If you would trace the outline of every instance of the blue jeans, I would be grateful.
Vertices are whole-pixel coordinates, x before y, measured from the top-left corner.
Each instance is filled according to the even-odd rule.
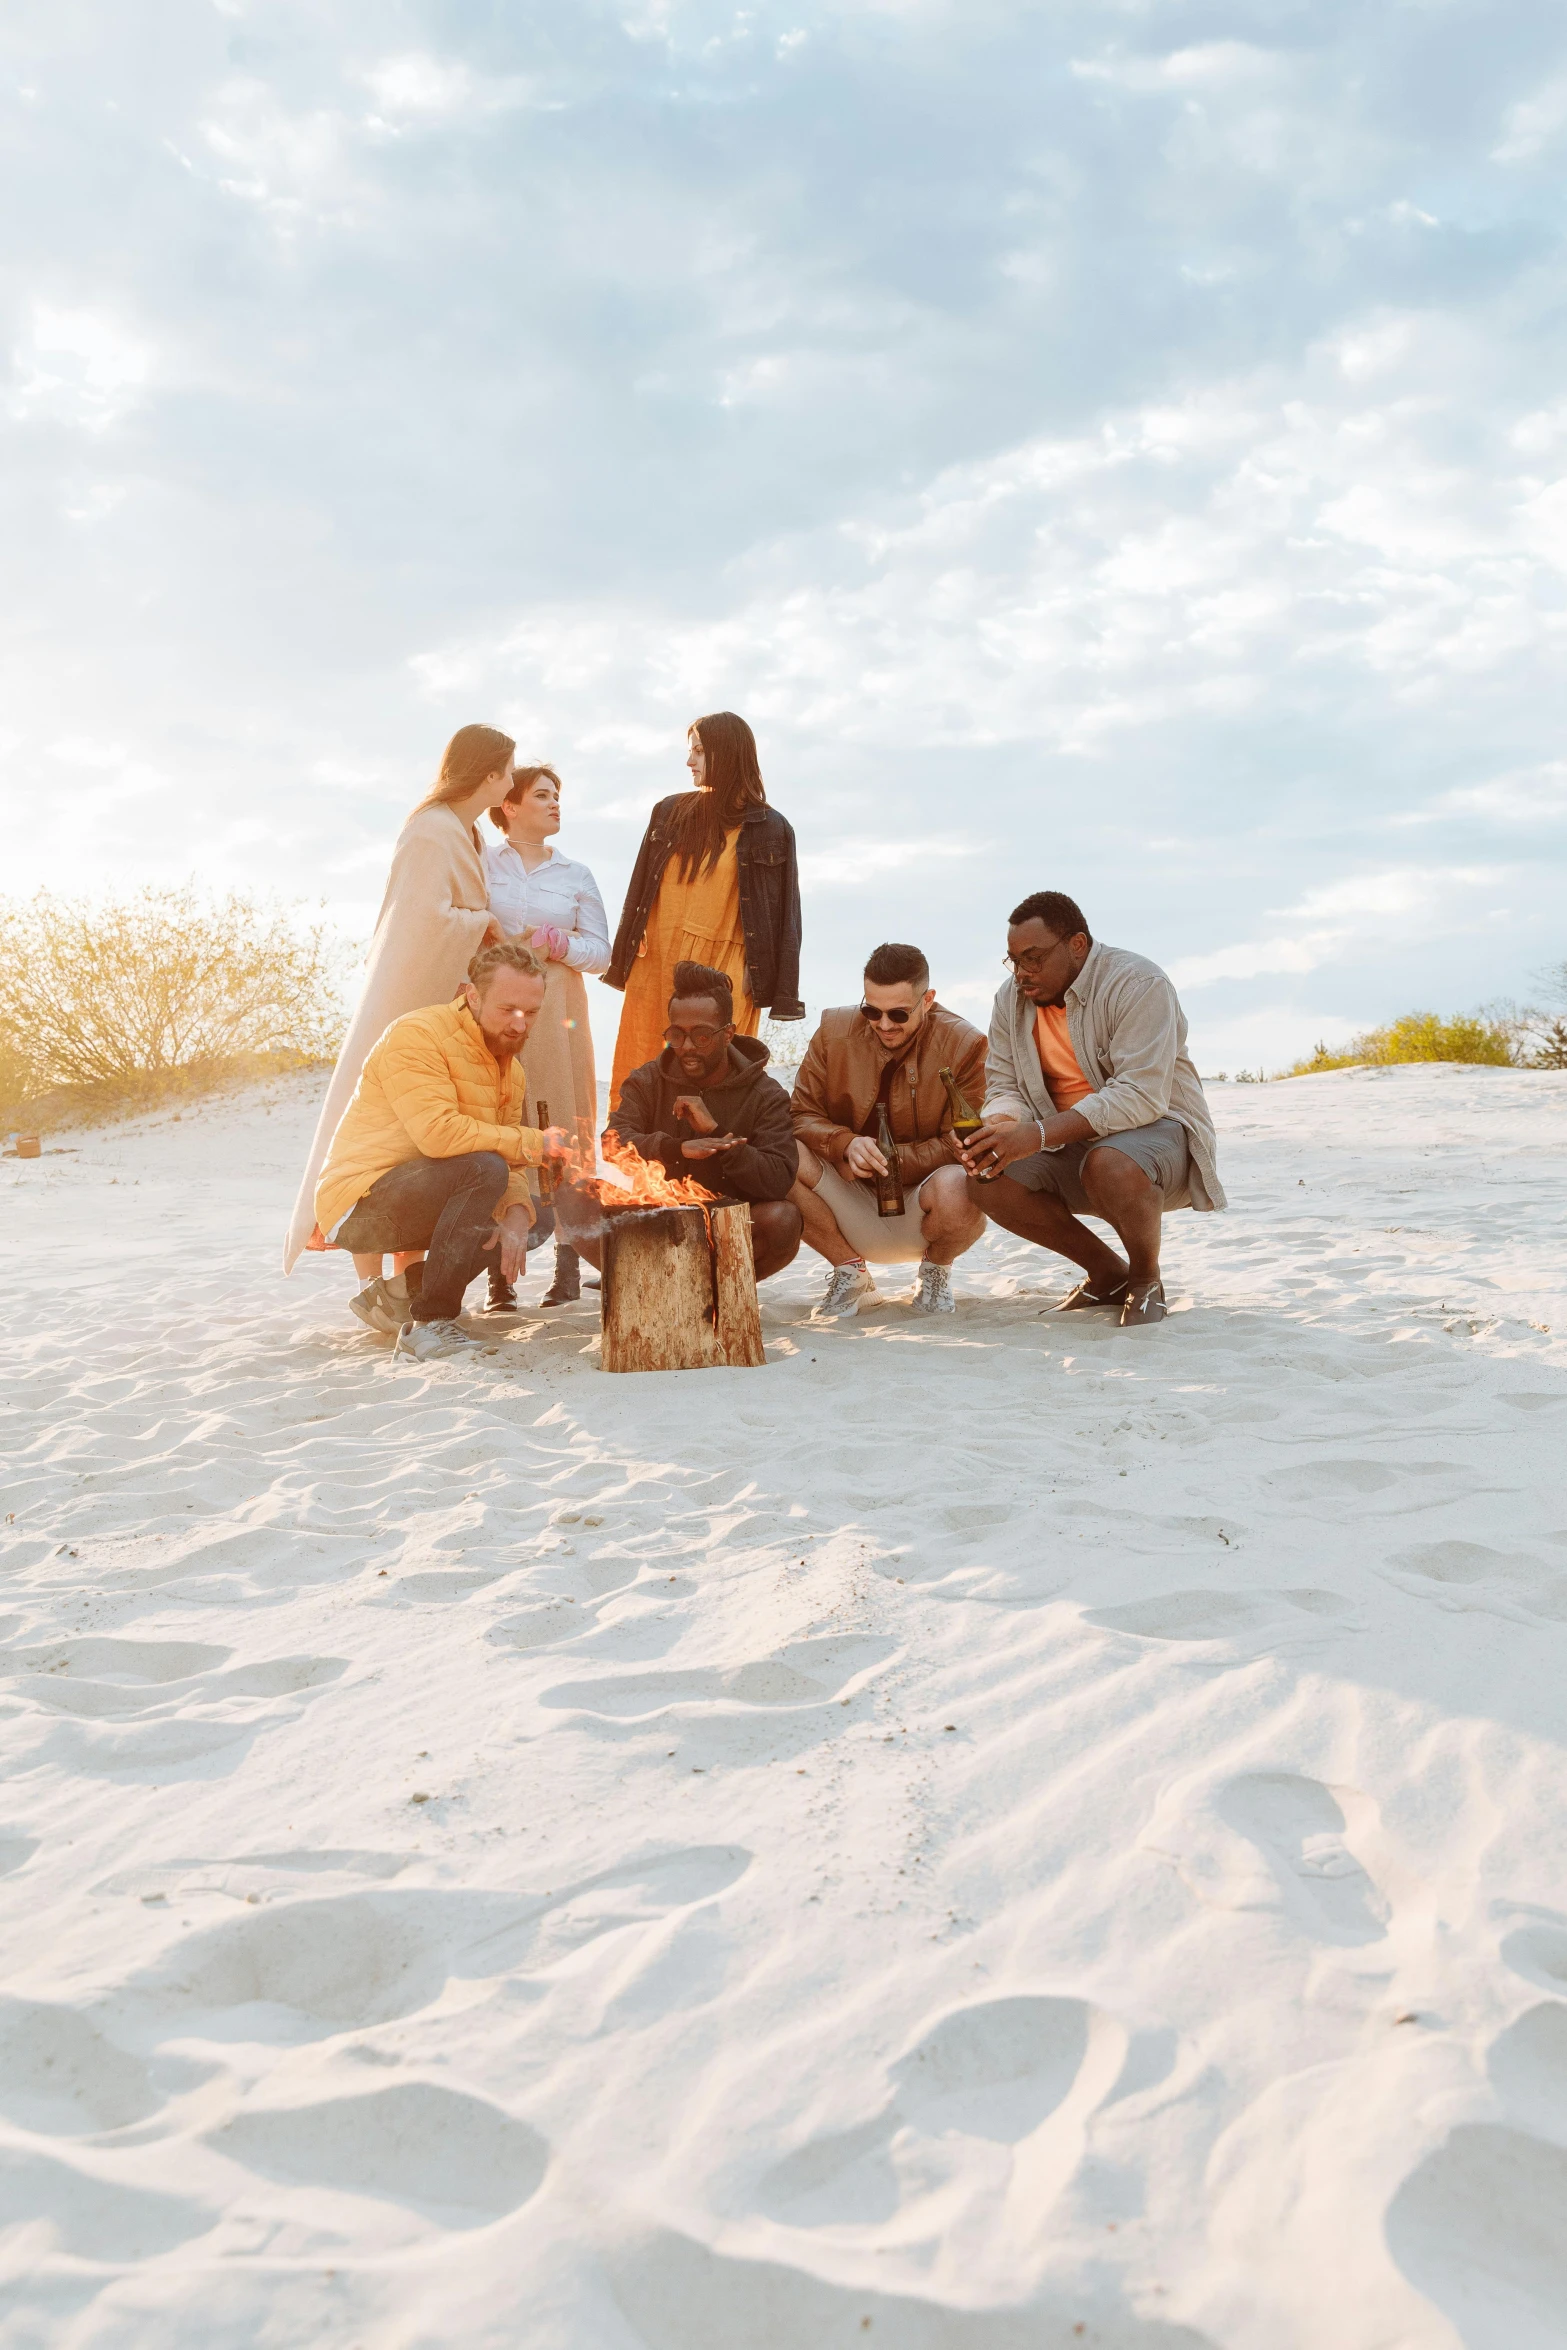
[[[511,1169],[499,1153],[479,1152],[443,1159],[416,1157],[389,1170],[373,1184],[338,1230],[337,1245],[355,1254],[378,1254],[427,1250],[421,1285],[409,1306],[413,1321],[430,1322],[456,1318],[468,1285],[482,1273],[499,1268],[499,1236],[493,1212],[506,1191]],[[530,1237],[530,1246],[544,1237],[542,1216]]]

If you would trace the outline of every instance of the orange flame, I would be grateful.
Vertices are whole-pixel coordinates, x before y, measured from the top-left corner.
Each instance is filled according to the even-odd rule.
[[[721,1196],[690,1177],[671,1177],[660,1164],[645,1160],[632,1146],[622,1145],[607,1135],[602,1146],[604,1160],[627,1180],[624,1185],[595,1175],[591,1158],[579,1174],[574,1168],[574,1181],[580,1189],[594,1195],[605,1210],[709,1205]]]

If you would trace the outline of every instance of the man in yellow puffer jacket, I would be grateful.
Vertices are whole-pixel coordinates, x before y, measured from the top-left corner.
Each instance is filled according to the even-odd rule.
[[[421,1009],[392,1022],[367,1056],[356,1091],[334,1135],[315,1195],[316,1220],[329,1243],[363,1256],[427,1250],[423,1264],[407,1266],[405,1301],[384,1281],[371,1282],[374,1326],[389,1327],[405,1313],[395,1350],[425,1360],[474,1348],[456,1322],[466,1287],[499,1256],[503,1278],[512,1281],[523,1262],[534,1211],[524,1170],[566,1156],[568,1139],[558,1128],[542,1132],[522,1124],[526,1077],[519,1054],[545,995],[545,962],[530,946],[509,939],[478,950],[469,965],[469,980],[454,1001]],[[364,1292],[354,1302],[363,1319],[372,1320]]]

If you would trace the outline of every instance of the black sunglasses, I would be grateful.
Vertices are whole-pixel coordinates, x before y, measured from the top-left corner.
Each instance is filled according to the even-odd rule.
[[[884,1019],[900,1027],[908,1022],[912,1016],[911,1010],[906,1008],[897,1008],[887,1009],[874,1007],[863,1001],[859,1007],[861,1016],[873,1024]]]
[[[693,1026],[689,1028],[670,1026],[663,1032],[665,1042],[672,1047],[677,1047],[688,1042],[698,1049],[705,1049],[726,1033],[729,1023],[722,1027],[702,1026]]]

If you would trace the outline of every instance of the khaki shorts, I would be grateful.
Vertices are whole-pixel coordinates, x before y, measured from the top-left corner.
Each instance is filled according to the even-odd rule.
[[[897,1218],[882,1218],[877,1211],[874,1187],[821,1162],[821,1174],[815,1195],[829,1208],[849,1246],[872,1263],[889,1264],[921,1260],[924,1249],[919,1186],[912,1195],[905,1191],[905,1212]]]
[[[1081,1182],[1082,1162],[1090,1151],[1112,1149],[1131,1159],[1162,1193],[1161,1214],[1191,1206],[1189,1146],[1185,1129],[1175,1117],[1167,1116],[1138,1128],[1122,1131],[1097,1140],[1069,1144],[1056,1151],[1040,1151],[1013,1163],[1004,1172],[1029,1191],[1055,1193],[1073,1214],[1095,1214]]]

